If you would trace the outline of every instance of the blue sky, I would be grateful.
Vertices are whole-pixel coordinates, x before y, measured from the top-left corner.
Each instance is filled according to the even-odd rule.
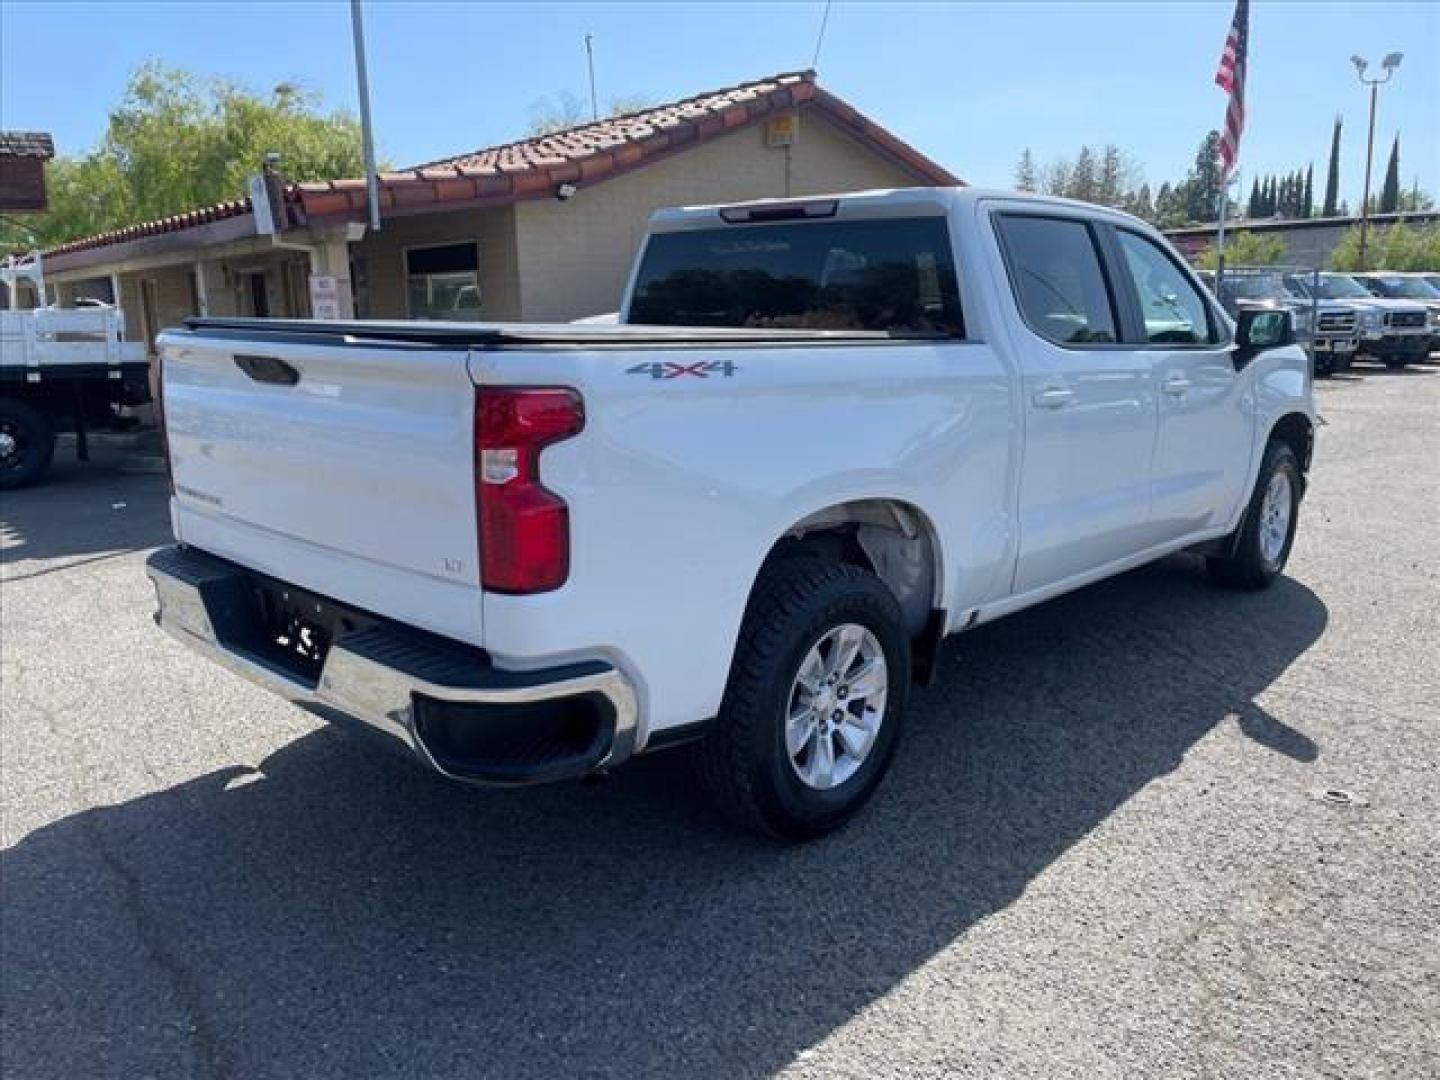
[[[1008,187],[1021,148],[1029,146],[1041,163],[1088,143],[1114,142],[1134,155],[1152,185],[1182,177],[1204,132],[1222,121],[1224,96],[1211,80],[1233,6],[1229,2],[1136,3],[834,3],[819,64],[821,83],[972,183]],[[660,101],[810,64],[823,3],[519,4],[367,0],[366,17],[377,134],[382,156],[401,167],[518,137],[536,100],[566,90],[586,96],[583,34],[594,33],[600,98],[638,94]],[[0,127],[52,130],[62,153],[82,152],[96,142],[132,68],[150,58],[264,87],[290,79],[320,91],[331,106],[355,107],[348,5],[334,0],[240,3],[0,0]],[[1377,133],[1377,179],[1395,131],[1401,133],[1402,177],[1440,196],[1440,3],[1253,2],[1250,121],[1241,155],[1244,175],[1316,163],[1318,190],[1334,114],[1346,117],[1341,194],[1355,204],[1361,183],[1367,100],[1347,59],[1404,50],[1405,64],[1381,94]]]

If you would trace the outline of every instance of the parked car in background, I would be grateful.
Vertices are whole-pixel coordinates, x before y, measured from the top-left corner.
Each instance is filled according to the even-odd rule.
[[[1225,309],[1233,316],[1246,309],[1283,308],[1293,314],[1297,342],[1311,353],[1316,375],[1325,376],[1348,367],[1359,343],[1359,312],[1354,307],[1311,298],[1298,288],[1294,279],[1313,275],[1314,271],[1285,267],[1268,266],[1264,267],[1227,267],[1218,296]],[[1214,278],[1212,274],[1209,283],[1214,292]]]
[[[1078,202],[972,189],[921,188],[662,211],[653,216],[616,324],[507,325],[198,319],[160,336],[177,544],[150,557],[161,626],[193,649],[325,716],[355,716],[408,748],[426,766],[454,779],[501,785],[578,777],[659,748],[693,741],[699,782],[736,821],[789,839],[812,837],[841,825],[878,786],[898,742],[912,673],[928,674],[941,639],[1179,550],[1198,552],[1220,582],[1258,590],[1281,574],[1292,545],[1316,427],[1309,365],[1284,310],[1245,311],[1234,325],[1159,232],[1132,216]]]
[[[1426,280],[1426,276],[1418,273],[1407,273],[1370,272],[1351,275],[1375,296],[1392,299],[1413,301],[1422,304],[1427,308],[1430,334],[1429,351],[1440,349],[1440,288]]]
[[[1344,301],[1355,304],[1361,311],[1360,324],[1361,337],[1359,352],[1394,368],[1426,359],[1429,351],[1430,334],[1428,309],[1422,304],[1414,301],[1377,297],[1351,275],[1333,272],[1319,274],[1318,284],[1298,277],[1295,283],[1308,296],[1314,293],[1318,299]]]

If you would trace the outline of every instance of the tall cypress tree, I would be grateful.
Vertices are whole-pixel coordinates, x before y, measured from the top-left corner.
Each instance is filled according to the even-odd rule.
[[[1398,133],[1394,139],[1380,198],[1379,207],[1379,213],[1393,213],[1398,209],[1399,201],[1399,164]]]
[[[1338,196],[1340,149],[1342,119],[1338,114],[1334,122],[1331,149],[1323,205],[1321,212],[1322,217],[1335,217],[1339,211]]]
[[[1307,166],[1305,174],[1304,185],[1300,211],[1300,217],[1309,218],[1313,216],[1314,210],[1313,187],[1313,162]]]
[[[1247,205],[1246,214],[1247,218],[1255,218],[1261,216],[1260,212],[1261,208],[1260,195],[1259,178],[1252,179],[1252,188]]]

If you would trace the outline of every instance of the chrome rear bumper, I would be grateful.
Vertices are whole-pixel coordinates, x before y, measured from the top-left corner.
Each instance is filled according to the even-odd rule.
[[[590,661],[536,671],[512,671],[493,667],[482,651],[354,611],[359,628],[339,633],[328,646],[316,676],[309,676],[259,649],[253,590],[285,586],[192,548],[170,547],[153,553],[145,566],[158,597],[157,624],[182,643],[226,668],[327,719],[354,718],[402,743],[426,766],[450,778],[477,783],[524,784],[571,778],[621,763],[634,752],[637,717],[636,694],[624,674],[604,662]]]

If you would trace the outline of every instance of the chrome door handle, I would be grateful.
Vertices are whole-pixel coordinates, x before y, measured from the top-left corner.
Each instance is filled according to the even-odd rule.
[[[1190,389],[1192,385],[1191,381],[1182,376],[1176,375],[1167,379],[1163,386],[1164,391],[1173,396],[1182,396]]]
[[[1037,391],[1032,398],[1034,404],[1042,408],[1055,409],[1061,408],[1074,398],[1075,392],[1067,387],[1052,385]]]

